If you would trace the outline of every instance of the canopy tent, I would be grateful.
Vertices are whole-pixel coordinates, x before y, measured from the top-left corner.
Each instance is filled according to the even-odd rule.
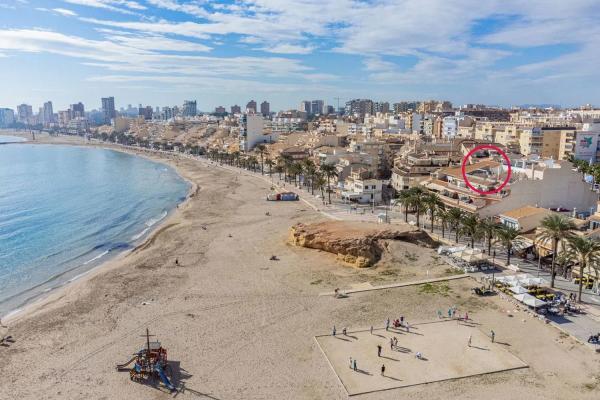
[[[542,278],[537,278],[531,277],[529,278],[521,279],[519,280],[519,284],[523,286],[538,286],[543,285],[548,283]]]
[[[521,286],[517,286],[519,285],[515,286],[511,286],[509,290],[516,294],[523,294],[528,292],[527,289],[526,289]]]
[[[527,305],[535,308],[544,306],[547,304],[546,302],[536,298],[532,296],[530,296],[524,300],[523,303]]]
[[[526,293],[522,293],[524,294],[519,294],[513,295],[514,298],[529,306],[536,308],[539,307],[546,305],[546,302],[545,302],[534,297]]]
[[[459,252],[453,253],[452,256],[456,258],[459,258],[469,263],[478,263],[487,260],[487,256],[482,253],[484,252],[480,249],[468,248]]]
[[[513,276],[502,276],[495,278],[496,281],[507,284],[512,284],[517,282],[516,278]]]

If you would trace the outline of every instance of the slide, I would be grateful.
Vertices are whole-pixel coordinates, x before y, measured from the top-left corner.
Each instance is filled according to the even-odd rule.
[[[160,365],[161,364],[156,364],[155,369],[158,373],[163,383],[169,390],[174,391],[176,390],[174,386],[171,383],[164,371]]]
[[[136,358],[137,356],[136,354],[135,356],[125,363],[123,364],[117,364],[116,368],[118,369],[116,370],[122,370],[127,369],[127,366],[133,362]]]

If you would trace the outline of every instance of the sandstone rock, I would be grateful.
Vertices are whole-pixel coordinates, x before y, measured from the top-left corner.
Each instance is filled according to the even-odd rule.
[[[381,225],[369,223],[338,221],[329,221],[310,225],[299,223],[291,227],[288,241],[292,245],[322,250],[335,254],[339,262],[359,268],[370,267],[379,261],[383,252],[387,248],[386,240],[399,240],[421,244],[428,247],[432,246],[433,242],[427,234],[415,227],[408,225]]]

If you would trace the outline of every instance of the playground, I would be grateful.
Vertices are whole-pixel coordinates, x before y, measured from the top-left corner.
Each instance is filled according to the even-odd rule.
[[[344,335],[339,330],[336,336],[330,335],[316,336],[318,344],[349,395],[355,395],[429,383],[516,369],[527,368],[526,364],[507,350],[508,344],[498,341],[493,344],[491,338],[480,330],[477,323],[460,321],[453,319],[445,319],[437,321],[415,324],[411,324],[408,333],[405,327],[384,329],[349,331]],[[350,357],[357,362],[356,371],[351,367]],[[389,342],[397,337],[397,345],[392,349]],[[381,365],[385,365],[385,374],[381,375]],[[381,345],[381,356],[378,356],[378,345]]]

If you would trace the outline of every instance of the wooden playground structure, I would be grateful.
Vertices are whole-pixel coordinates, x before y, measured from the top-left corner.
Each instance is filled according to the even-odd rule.
[[[118,371],[129,371],[131,381],[150,383],[153,384],[159,380],[163,383],[166,388],[173,392],[177,390],[172,383],[172,370],[168,362],[166,349],[162,347],[161,343],[157,341],[150,341],[150,337],[155,335],[150,335],[148,329],[146,329],[146,347],[133,354],[132,358],[124,364],[118,364],[116,367]],[[133,368],[128,366],[133,363]]]

